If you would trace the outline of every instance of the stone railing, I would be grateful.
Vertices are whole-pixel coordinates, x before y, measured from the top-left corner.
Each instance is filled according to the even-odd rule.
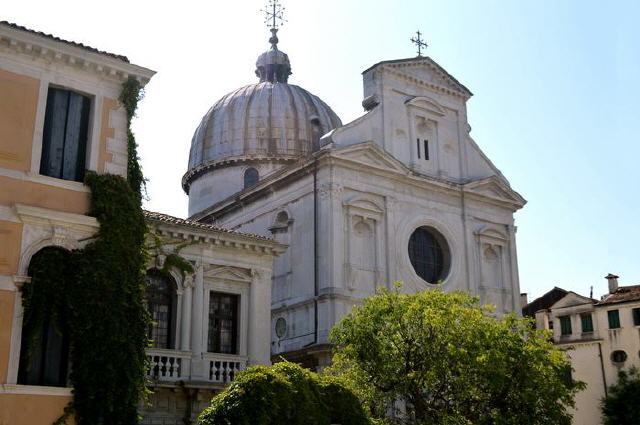
[[[170,381],[189,380],[190,368],[191,352],[186,352],[167,349],[147,349],[147,355],[149,362],[149,366],[147,372],[147,376],[152,379],[159,381]]]
[[[215,383],[226,384],[234,380],[238,372],[246,369],[247,363],[247,358],[242,356],[211,353],[204,354],[205,364],[208,371],[208,381]]]

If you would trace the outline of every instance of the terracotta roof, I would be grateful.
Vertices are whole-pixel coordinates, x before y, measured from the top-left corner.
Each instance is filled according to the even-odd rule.
[[[622,286],[617,289],[613,294],[609,294],[604,297],[597,305],[601,305],[618,303],[634,301],[640,301],[640,285],[634,285],[630,286]]]
[[[568,294],[568,291],[558,287],[554,287],[554,288],[526,305],[522,308],[522,312],[523,316],[531,317],[535,317],[535,312],[548,309],[554,304]]]
[[[38,31],[32,30],[22,26],[10,22],[4,21],[0,21],[0,25],[6,26],[11,28],[32,34],[50,39],[59,42],[64,43],[76,47],[98,54],[108,56],[120,60],[127,63],[130,63],[128,57],[108,52],[76,42],[63,39],[50,34]]]
[[[271,238],[256,234],[241,232],[218,226],[215,225],[202,223],[187,219],[183,219],[161,213],[144,210],[144,214],[147,219],[164,223],[190,227],[194,229],[213,231],[227,233],[234,235],[249,237],[266,241],[272,242],[275,241]]]

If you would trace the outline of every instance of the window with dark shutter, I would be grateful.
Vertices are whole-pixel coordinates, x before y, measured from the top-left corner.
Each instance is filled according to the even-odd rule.
[[[640,308],[636,308],[632,309],[633,322],[635,326],[640,326]]]
[[[581,314],[581,316],[582,333],[589,333],[593,332],[593,323],[592,316],[590,313]]]
[[[91,100],[90,98],[68,90],[53,88],[49,88],[47,100],[40,167],[40,174],[67,180],[82,181],[84,178],[86,150]]]
[[[236,295],[222,293],[210,292],[209,313],[208,351],[214,353],[237,354],[238,301],[239,297]]]
[[[620,323],[619,312],[618,310],[610,310],[607,312],[608,316],[609,329],[616,329],[621,327]]]
[[[561,329],[561,335],[571,335],[572,333],[571,319],[570,316],[563,316],[559,317]]]

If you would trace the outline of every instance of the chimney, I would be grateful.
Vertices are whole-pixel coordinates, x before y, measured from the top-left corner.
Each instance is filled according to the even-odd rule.
[[[527,293],[521,293],[520,296],[520,307],[523,308],[528,304],[528,297]]]
[[[612,294],[616,292],[618,288],[618,280],[619,276],[614,275],[610,273],[604,278],[608,280],[609,293]]]

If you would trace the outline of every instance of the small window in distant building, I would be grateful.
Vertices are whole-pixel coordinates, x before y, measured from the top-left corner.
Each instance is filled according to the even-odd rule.
[[[420,144],[420,140],[418,137],[417,142],[417,158],[419,159],[421,158],[420,149],[421,149]]]
[[[593,332],[593,325],[592,316],[590,313],[581,314],[581,316],[582,333],[589,333]]]
[[[632,309],[633,322],[635,326],[640,326],[640,308],[636,308]]]
[[[553,330],[554,328],[554,324],[553,320],[549,320],[548,323],[548,328],[549,330]]]
[[[559,317],[561,329],[561,335],[571,335],[572,333],[571,320],[570,316],[563,316]]]
[[[625,351],[621,350],[617,350],[613,352],[612,351],[611,358],[612,362],[617,363],[624,363],[627,359],[627,355]]]
[[[83,181],[85,172],[85,162],[91,100],[90,98],[68,90],[53,88],[49,88],[46,107],[40,168],[40,174],[66,180]]]
[[[425,160],[429,160],[429,142],[426,138],[424,141],[424,154]]]
[[[244,189],[248,188],[254,185],[258,182],[259,178],[259,176],[258,171],[254,168],[248,168],[244,173]]]
[[[208,351],[214,353],[237,354],[238,301],[239,297],[235,295],[223,293],[210,292],[209,313]]]
[[[616,329],[621,327],[620,325],[619,310],[610,310],[606,313],[608,313],[608,317],[609,329]]]

